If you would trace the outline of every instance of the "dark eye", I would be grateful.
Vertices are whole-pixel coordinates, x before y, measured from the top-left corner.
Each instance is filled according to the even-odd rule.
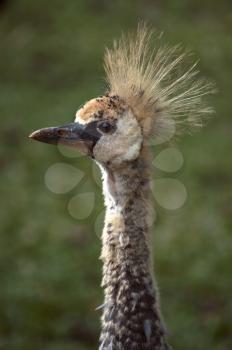
[[[116,127],[115,128],[115,124],[112,123],[107,121],[103,121],[98,123],[97,128],[100,132],[107,134],[108,133],[112,133],[114,132]]]

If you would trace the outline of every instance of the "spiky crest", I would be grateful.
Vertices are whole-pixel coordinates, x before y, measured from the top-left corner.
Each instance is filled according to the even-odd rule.
[[[158,45],[154,49],[152,39],[154,35],[153,31],[148,29],[146,25],[138,25],[138,29],[135,35],[122,36],[119,42],[115,41],[112,49],[107,49],[105,55],[105,66],[106,78],[110,94],[117,94],[127,102],[134,111],[141,125],[146,136],[153,134],[165,138],[165,135],[170,133],[170,129],[175,129],[175,134],[191,131],[193,128],[202,126],[202,121],[205,116],[212,113],[212,109],[206,106],[202,98],[205,95],[214,92],[212,84],[204,80],[197,77],[198,71],[195,70],[197,62],[186,68],[185,63],[187,57],[189,53],[184,51],[180,46],[171,47]]]

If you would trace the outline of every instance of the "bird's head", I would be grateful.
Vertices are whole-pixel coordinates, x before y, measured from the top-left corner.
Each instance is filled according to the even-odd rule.
[[[213,111],[205,104],[202,97],[214,91],[211,85],[203,80],[197,78],[196,63],[187,68],[183,64],[187,54],[181,50],[178,46],[173,48],[165,47],[151,50],[151,34],[146,26],[140,26],[135,37],[123,37],[111,50],[107,50],[105,56],[105,70],[109,93],[101,97],[90,100],[81,108],[77,111],[75,121],[68,125],[42,129],[33,133],[29,136],[36,140],[52,144],[59,143],[74,147],[89,155],[103,165],[121,165],[136,159],[142,151],[147,140],[152,136],[162,138],[174,128],[175,135],[185,131],[189,132],[196,127],[202,126],[202,118]]]
[[[44,128],[34,132],[29,136],[33,139],[50,144],[63,144],[67,146],[74,147],[95,159],[101,164],[105,166],[121,166],[122,164],[135,159],[139,156],[141,149],[143,140],[142,129],[131,107],[129,107],[125,101],[117,95],[106,94],[106,95],[90,100],[81,108],[77,111],[75,121],[72,123],[60,126]]]

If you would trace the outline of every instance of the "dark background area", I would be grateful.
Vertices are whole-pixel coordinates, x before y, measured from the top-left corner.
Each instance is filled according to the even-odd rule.
[[[232,1],[200,0],[137,1],[51,0],[6,0],[0,2],[0,142],[0,179],[0,348],[11,350],[81,350],[96,349],[100,325],[100,312],[95,311],[96,306],[102,303],[103,295],[100,287],[101,263],[98,259],[101,245],[96,229],[96,220],[104,208],[100,189],[93,177],[92,161],[81,157],[68,157],[55,147],[31,142],[27,137],[31,131],[43,127],[72,121],[78,107],[87,100],[103,93],[105,88],[102,59],[105,47],[124,30],[135,30],[139,20],[146,20],[152,26],[164,32],[164,39],[173,44],[181,43],[194,51],[200,60],[199,67],[203,75],[216,82],[218,93],[210,100],[217,112],[207,127],[193,136],[185,136],[178,145],[185,161],[181,169],[171,175],[157,170],[160,177],[174,177],[185,185],[188,194],[187,203],[178,211],[168,211],[156,204],[157,217],[154,230],[155,266],[160,289],[163,315],[170,332],[170,342],[175,349],[199,350],[203,349],[228,350],[232,348],[231,253],[232,244],[231,235],[232,224],[231,197],[231,148],[232,128],[231,124],[232,58]],[[48,168],[58,162],[69,164],[84,172],[84,176],[76,187],[64,194],[56,195],[47,188],[44,177]],[[72,196],[88,192],[95,193],[95,204],[87,219],[74,219],[66,208]],[[164,144],[153,148],[154,156],[168,145]]]

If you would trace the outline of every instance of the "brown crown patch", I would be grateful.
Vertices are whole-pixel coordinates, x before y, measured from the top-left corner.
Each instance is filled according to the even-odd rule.
[[[82,108],[77,111],[76,116],[76,121],[83,123],[87,123],[93,120],[108,119],[115,119],[122,115],[124,111],[128,108],[123,100],[116,95],[105,95],[91,100],[87,102]]]

